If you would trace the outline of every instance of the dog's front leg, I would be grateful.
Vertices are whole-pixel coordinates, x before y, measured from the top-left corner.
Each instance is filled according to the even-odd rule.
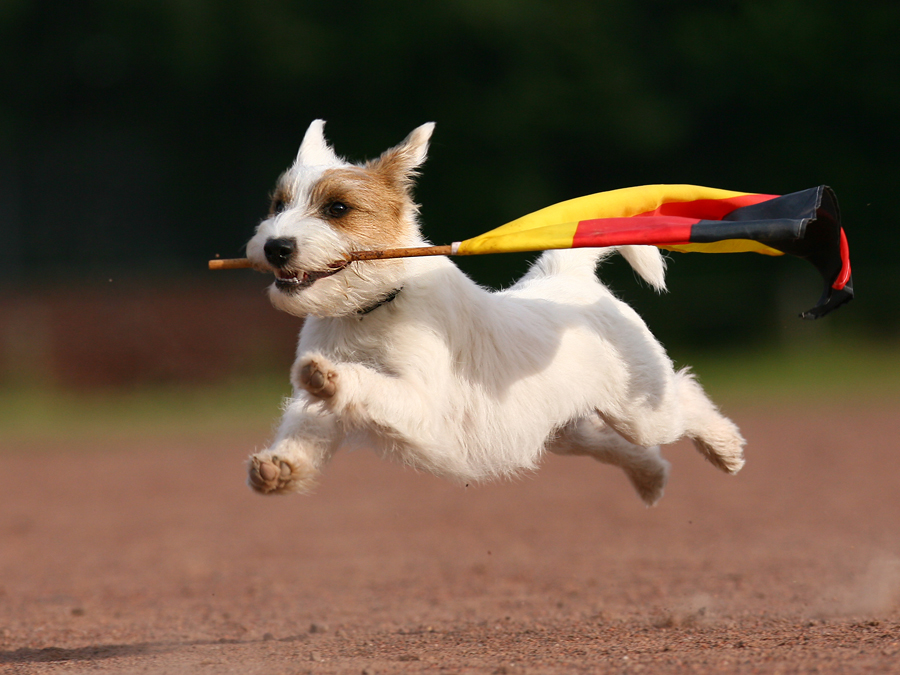
[[[344,422],[352,425],[379,428],[407,441],[412,446],[420,446],[422,432],[427,433],[427,421],[434,419],[434,414],[428,414],[428,394],[423,387],[417,387],[403,378],[385,374],[365,365],[353,363],[341,363],[335,364],[320,354],[309,353],[302,356],[295,362],[292,372],[292,381],[295,387],[305,390],[315,397]]]
[[[304,397],[291,400],[286,409],[274,441],[269,449],[251,455],[248,462],[248,484],[255,490],[264,494],[283,494],[309,491],[315,483],[321,468],[334,453],[341,441],[342,435],[334,415],[318,403],[312,404]]]

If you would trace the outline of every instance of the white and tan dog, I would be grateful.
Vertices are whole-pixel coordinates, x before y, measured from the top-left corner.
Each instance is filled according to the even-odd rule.
[[[351,164],[337,157],[324,138],[322,120],[310,125],[293,166],[279,179],[269,216],[260,224],[247,249],[252,264],[275,273],[270,296],[276,307],[305,319],[291,376],[294,388],[272,447],[249,458],[249,484],[261,494],[303,492],[311,488],[324,465],[340,447],[366,446],[409,465],[461,481],[479,481],[535,468],[545,451],[590,457],[622,468],[647,505],[661,498],[669,470],[657,447],[687,436],[716,467],[733,474],[741,468],[743,439],[735,425],[721,414],[688,372],[678,371],[638,315],[596,279],[596,263],[616,249],[545,251],[518,284],[496,293],[477,286],[446,257],[409,258],[336,265],[349,251],[426,245],[417,225],[417,206],[411,198],[412,179],[425,159],[433,123],[416,128],[404,142],[364,165]],[[659,290],[664,288],[664,261],[655,246],[619,247],[638,274]]]

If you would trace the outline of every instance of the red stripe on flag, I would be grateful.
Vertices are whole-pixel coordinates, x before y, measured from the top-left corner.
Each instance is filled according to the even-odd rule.
[[[849,246],[843,227],[840,230],[840,254],[842,262],[842,268],[836,279],[832,286],[836,290],[840,290],[844,288],[848,282],[851,275],[851,269],[849,255]]]
[[[771,200],[778,195],[747,194],[721,199],[705,199],[665,203],[653,210],[628,217],[594,219],[579,221],[573,239],[572,247],[596,247],[635,244],[657,245],[662,244],[686,244],[690,242],[691,226],[702,220],[720,221],[737,209]]]
[[[684,218],[669,216],[642,216],[638,223],[634,217],[598,219],[579,221],[573,238],[572,247],[598,247],[637,244],[655,245],[662,244],[688,243],[690,239],[691,227],[701,219],[695,218]]]
[[[746,194],[723,199],[704,199],[680,202],[668,202],[661,205],[655,210],[639,214],[633,217],[670,216],[684,217],[699,220],[721,220],[737,209],[771,200],[778,195],[752,194]]]

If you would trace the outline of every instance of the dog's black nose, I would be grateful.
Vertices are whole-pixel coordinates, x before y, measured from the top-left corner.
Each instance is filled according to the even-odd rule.
[[[267,240],[264,246],[264,253],[267,260],[273,267],[282,267],[286,265],[295,251],[296,247],[296,241],[292,238],[283,237],[285,238],[272,238]]]

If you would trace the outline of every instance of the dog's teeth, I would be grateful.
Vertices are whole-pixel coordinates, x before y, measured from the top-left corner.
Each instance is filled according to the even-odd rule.
[[[326,271],[316,271],[308,272],[277,269],[273,270],[276,280],[276,285],[283,291],[290,292],[306,288],[322,278],[328,277],[340,271],[344,267],[339,267],[330,269]]]
[[[293,272],[282,270],[276,270],[275,275],[278,280],[283,282],[294,283],[300,283],[297,277],[297,274]]]

